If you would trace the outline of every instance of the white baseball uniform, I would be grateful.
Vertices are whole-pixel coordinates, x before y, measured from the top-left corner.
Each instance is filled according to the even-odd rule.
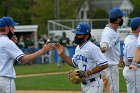
[[[140,83],[140,70],[139,66],[137,70],[135,70],[129,69],[129,65],[132,63],[127,61],[129,60],[127,59],[133,59],[135,50],[137,46],[138,40],[138,36],[137,36],[133,34],[129,35],[125,38],[124,43],[124,52],[123,50],[124,56],[125,68],[123,70],[123,75],[126,80],[127,89],[127,93],[140,93],[140,87],[139,89]]]
[[[109,65],[107,69],[104,70],[106,78],[107,78],[108,82],[108,85],[107,83],[106,87],[108,91],[109,92],[105,91],[105,92],[110,93],[119,93],[119,75],[118,66],[120,58],[120,42],[119,35],[118,35],[116,30],[112,29],[108,24],[103,31],[102,33],[100,45],[105,42],[106,43],[108,44],[108,51],[107,51],[104,53],[103,53],[107,59],[108,61],[108,65]]]
[[[73,60],[73,64],[76,68],[77,67],[81,70],[82,70],[86,71],[91,69],[97,66],[101,66],[107,64],[107,61],[103,54],[102,54],[100,49],[98,48],[100,47],[98,47],[90,41],[85,42],[82,46],[77,45],[79,46],[76,47],[75,54],[73,55],[72,62]],[[82,93],[102,93],[103,91],[103,80],[101,79],[101,75],[102,73],[100,72],[95,74],[94,74],[85,79],[85,80],[81,85],[82,89]]]
[[[140,47],[140,34],[139,32],[138,42],[137,47]]]
[[[14,58],[15,59],[18,61],[19,58],[25,54],[16,46],[16,45],[13,41],[9,40],[9,38],[5,35],[0,35],[0,93],[15,93],[16,88],[15,85],[14,79],[16,78],[16,74],[13,66],[14,62]]]

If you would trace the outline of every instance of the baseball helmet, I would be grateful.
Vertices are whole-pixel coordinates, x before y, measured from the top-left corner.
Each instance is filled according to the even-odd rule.
[[[0,20],[0,27],[11,26],[15,26],[19,24],[19,23],[14,22],[14,21],[11,17],[7,16],[8,17],[2,17]]]
[[[91,29],[88,23],[84,22],[80,22],[77,26],[75,30],[73,31],[72,32],[76,34],[89,34],[91,31]]]
[[[140,25],[140,17],[136,17],[132,19],[131,18],[130,26],[132,30],[136,30]]]
[[[116,18],[125,16],[126,14],[123,12],[118,8],[112,8],[114,9],[110,10],[109,14],[109,18]]]

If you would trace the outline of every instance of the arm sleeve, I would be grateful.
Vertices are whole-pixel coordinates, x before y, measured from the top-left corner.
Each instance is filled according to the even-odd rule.
[[[140,47],[140,34],[139,32],[138,42],[137,47]]]
[[[134,57],[134,53],[136,48],[136,46],[135,42],[130,42],[129,45],[126,46],[127,59],[132,59]]]
[[[108,62],[107,60],[101,51],[98,47],[95,48],[91,50],[93,50],[92,54],[92,58],[97,62],[97,66],[101,66],[109,63]]]
[[[20,57],[25,55],[17,46],[14,42],[10,41],[6,47],[6,51],[8,55],[12,58],[17,60],[17,62]]]
[[[77,61],[73,58],[72,57],[72,62],[75,67],[78,67],[78,65]],[[79,46],[80,45],[78,45],[75,50],[75,54],[77,50],[77,49]],[[74,55],[73,54],[73,56],[74,56]]]
[[[110,47],[112,43],[111,36],[112,36],[110,32],[109,34],[106,30],[106,32],[103,31],[101,38],[100,46],[103,42],[108,44],[108,47]]]
[[[74,66],[74,67],[78,67],[78,66],[77,62],[73,59],[72,58],[72,62]]]

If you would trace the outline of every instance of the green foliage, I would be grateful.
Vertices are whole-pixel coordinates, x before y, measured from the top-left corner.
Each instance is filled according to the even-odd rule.
[[[91,19],[102,19],[100,18],[104,19],[108,18],[108,16],[107,12],[103,9],[97,8],[99,9],[94,10],[90,10],[88,13],[88,18]],[[105,27],[107,23],[107,21],[105,20],[103,21],[96,21],[96,23],[93,23],[93,25],[94,29],[100,29],[101,27]],[[96,27],[97,28],[95,28],[95,27]]]
[[[54,8],[53,3],[54,0],[34,0],[34,4],[33,5],[30,9],[31,13],[31,16],[32,24],[38,24],[39,26],[39,27],[38,31],[39,29],[38,33],[39,35],[42,34],[47,34],[47,21],[53,19],[54,19],[54,10],[53,12]]]
[[[5,1],[1,1],[1,6],[0,7],[1,11],[0,15],[1,17],[4,16],[11,16],[13,19],[19,23],[21,24],[19,25],[27,24],[31,24],[31,15],[29,9],[32,5],[32,0],[3,0]]]
[[[10,16],[17,22],[21,24],[19,25],[26,25],[35,24],[39,25],[38,33],[39,35],[46,34],[47,34],[47,24],[48,20],[54,20],[55,18],[54,8],[57,6],[54,6],[54,0],[0,0],[1,5],[0,8],[0,15],[1,17],[6,16]],[[70,0],[72,1],[66,0],[59,0],[59,18],[62,19],[71,19],[76,18],[76,17],[78,10],[78,9],[82,4],[84,0]]]
[[[56,0],[0,0],[0,5],[1,3],[0,10],[0,17],[6,16],[10,16],[21,25],[28,25],[35,24],[39,25],[38,34],[39,35],[46,34],[48,33],[47,28],[47,24],[48,20],[54,20],[55,18],[55,11],[54,11],[56,6],[54,6],[54,1]],[[59,10],[58,8],[59,14],[59,19],[74,19],[77,17],[79,10],[84,2],[86,0],[59,0]],[[88,18],[90,19],[107,18],[108,18],[108,16],[107,12],[103,9],[94,9],[93,3],[95,3],[92,1],[94,0],[88,0],[89,4],[89,9],[90,9],[88,13]],[[131,14],[130,17],[133,17],[140,16],[139,7],[140,5],[139,0],[131,0],[133,4],[134,8],[134,10]]]
[[[79,6],[80,8],[81,6],[82,5],[84,0],[70,0],[72,1],[66,0],[59,0],[60,2],[60,10],[59,8],[60,15],[60,19],[75,19],[78,13]]]
[[[54,8],[57,6],[54,6],[54,0],[34,0],[34,4],[31,8],[32,14],[31,12],[32,16],[32,22],[33,24],[37,24],[39,25],[39,29],[38,33],[39,35],[42,34],[47,34],[47,24],[48,20],[52,20],[53,19],[54,21],[55,17]],[[78,7],[80,6],[83,1],[84,0],[70,0],[72,1],[66,0],[59,0],[59,10],[58,8],[59,14],[59,19],[69,19],[76,18],[77,12],[78,11],[77,8]]]
[[[139,17],[140,16],[139,7],[140,5],[139,0],[131,0],[133,5],[134,9],[132,13],[130,15],[131,18],[135,17]]]
[[[97,8],[94,12],[93,10],[94,13],[93,18],[96,19],[104,18],[108,18],[108,16],[107,12],[103,9],[98,8],[98,10]]]

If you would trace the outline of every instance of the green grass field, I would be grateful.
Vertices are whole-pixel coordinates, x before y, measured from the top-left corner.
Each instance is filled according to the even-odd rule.
[[[71,83],[68,79],[67,74],[60,74],[58,75],[51,75],[39,76],[19,78],[16,79],[16,84],[17,90],[80,90],[80,85],[75,85]],[[67,65],[63,65],[59,70],[56,65],[57,64],[48,64],[44,65],[33,65],[17,66],[15,67],[17,74],[17,75],[34,74],[41,73],[58,72],[63,72],[68,71],[73,67],[71,67]],[[125,81],[122,75],[122,70],[120,70],[120,91],[122,92],[126,92],[126,86]]]
[[[40,65],[23,65],[15,66],[16,74],[19,75],[35,74],[39,73],[43,73],[56,72],[62,72],[70,70],[72,67],[66,64],[67,65],[62,65],[62,68],[58,69],[56,64],[44,64]]]

